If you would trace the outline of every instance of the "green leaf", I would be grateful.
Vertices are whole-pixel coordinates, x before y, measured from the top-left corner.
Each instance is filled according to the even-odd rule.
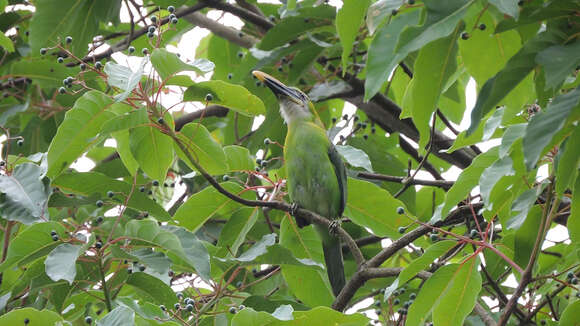
[[[396,18],[393,14],[393,10],[398,10],[402,3],[398,0],[379,0],[370,5],[366,14],[366,24],[369,31],[372,36],[377,29],[386,18],[390,16],[392,20]]]
[[[577,176],[576,179],[572,193],[571,205],[570,216],[568,217],[567,224],[568,231],[570,235],[571,240],[576,243],[580,241],[580,191],[577,190],[580,189],[580,176]]]
[[[56,62],[56,60],[52,61],[35,59],[23,60],[15,62],[11,66],[11,75],[29,78],[35,82],[40,86],[44,88],[57,87],[62,86],[63,80],[69,76],[74,76],[81,70],[78,68],[70,68]]]
[[[346,71],[348,66],[349,56],[352,51],[352,47],[356,37],[359,33],[359,28],[364,20],[366,11],[370,4],[370,0],[344,0],[341,8],[338,12],[336,18],[336,25],[337,31],[342,47],[342,63],[343,71]]]
[[[266,248],[273,245],[276,240],[276,233],[271,234],[267,234],[263,236],[261,240],[257,241],[254,245],[238,257],[234,259],[241,262],[246,262],[253,261],[257,257],[266,253]]]
[[[567,76],[571,75],[571,74],[580,63],[580,58],[577,53],[580,53],[580,42],[573,42],[575,43],[564,45],[558,45],[552,46],[538,53],[535,59],[537,63],[543,65],[545,70],[546,80],[545,89],[553,88],[565,80]]]
[[[567,140],[563,149],[563,153],[558,162],[556,174],[556,191],[560,197],[562,196],[567,188],[573,183],[578,173],[578,168],[580,164],[580,128],[577,126]]]
[[[558,326],[577,326],[579,325],[580,315],[580,301],[576,300],[567,306],[562,313]]]
[[[406,207],[403,203],[394,197],[387,191],[370,182],[349,178],[348,181],[348,199],[345,214],[351,218],[356,224],[370,229],[374,235],[381,236],[387,236],[397,238],[401,236],[398,231],[399,227],[407,224],[411,221],[403,215],[396,213],[398,207]],[[377,206],[376,203],[383,203]]]
[[[173,161],[174,154],[173,147],[173,140],[168,136],[163,133],[156,128],[151,126],[135,127],[130,130],[130,149],[133,156],[143,171],[152,179],[161,180],[165,180],[167,172]]]
[[[501,12],[512,17],[517,20],[519,15],[519,11],[520,9],[517,2],[512,0],[490,0],[489,2],[493,5]]]
[[[88,46],[92,41],[94,36],[99,33],[99,23],[105,24],[111,20],[115,20],[118,16],[121,4],[121,0],[105,0],[97,2],[89,2],[82,0],[46,0],[35,4],[35,11],[30,24],[30,36],[29,38],[33,54],[39,53],[40,48],[49,46],[53,46],[57,43],[64,43],[65,37],[70,36],[73,38],[73,42],[69,47],[75,55],[82,58],[87,52]]]
[[[327,274],[325,270],[315,269],[310,266],[301,266],[285,265],[282,269],[282,275],[292,293],[305,304],[311,307],[322,306],[329,306],[334,300]],[[312,226],[310,226],[299,229],[294,221],[284,218],[281,223],[280,232],[280,244],[291,251],[294,257],[308,259],[319,263],[323,261],[323,256],[321,242],[320,238]]]
[[[60,125],[55,136],[52,140],[48,150],[48,167],[47,176],[53,178],[57,176],[93,145],[99,141],[98,134],[105,122],[116,116],[111,111],[113,103],[112,99],[106,94],[96,91],[91,91],[86,93],[76,101],[72,109],[66,112],[64,120]]]
[[[440,241],[427,248],[427,250],[418,258],[414,260],[406,267],[402,270],[398,277],[390,286],[385,289],[384,300],[386,301],[396,289],[404,285],[408,281],[412,279],[416,274],[425,269],[434,261],[454,246],[457,243],[453,241]]]
[[[400,117],[412,117],[420,135],[419,147],[423,149],[429,140],[430,130],[430,121],[439,101],[440,96],[449,80],[457,69],[457,40],[461,31],[464,27],[464,24],[459,24],[449,36],[430,42],[421,49],[414,64],[413,77],[406,90],[403,100],[403,111]]]
[[[398,15],[392,19],[390,23],[382,26],[372,41],[369,47],[367,59],[367,73],[365,81],[365,93],[364,100],[368,101],[380,90],[383,84],[388,78],[392,70],[397,66],[399,62],[405,58],[407,54],[399,51],[395,51],[395,48],[403,29],[408,26],[419,24],[420,10],[414,10],[409,12]]]
[[[524,223],[521,226],[515,233],[514,248],[514,262],[521,267],[525,267],[528,264],[540,226],[542,219],[542,208],[539,206],[533,206],[529,211]]]
[[[54,222],[48,222],[44,223],[36,223],[25,229],[10,241],[10,245],[8,249],[6,260],[0,266],[0,273],[15,265],[21,266],[46,255],[52,250],[60,244],[60,242],[52,240],[51,231],[56,231],[60,238],[65,235],[65,229],[60,223]]]
[[[131,174],[131,175],[135,175],[139,167],[139,164],[131,152],[130,147],[130,134],[128,130],[123,130],[113,133],[112,135],[115,140],[117,144],[117,151],[119,154],[121,160],[124,165]]]
[[[47,206],[48,197],[51,191],[49,187],[44,184],[42,180],[44,171],[40,166],[30,163],[24,163],[16,166],[13,171],[12,175],[0,175],[0,192],[4,193],[6,197],[0,204],[3,218],[14,221],[18,221],[25,224],[32,224],[43,220],[47,220],[49,216]]]
[[[112,118],[104,123],[100,131],[101,134],[106,134],[142,126],[150,123],[149,118],[145,109],[137,109],[116,117]]]
[[[100,320],[97,321],[96,325],[101,326],[117,326],[134,325],[135,313],[134,311],[124,306],[118,306],[106,315]]]
[[[201,191],[190,196],[186,202],[180,206],[174,215],[174,220],[178,221],[180,226],[184,227],[192,232],[196,232],[205,222],[211,218],[224,217],[228,217],[235,211],[239,209],[240,205],[227,197],[221,194],[214,187],[207,187]],[[228,191],[235,194],[239,193],[244,189],[236,183],[226,182],[220,184]],[[247,198],[248,191],[242,197]]]
[[[511,211],[516,214],[513,214],[506,224],[506,229],[513,229],[518,230],[524,222],[527,216],[529,211],[534,204],[544,188],[545,187],[537,187],[525,191],[512,202]]]
[[[7,37],[4,33],[0,33],[0,47],[4,48],[6,52],[11,53],[15,51],[14,45],[11,40],[11,39]]]
[[[190,64],[183,62],[175,53],[171,53],[164,49],[156,48],[158,49],[153,50],[151,57],[151,62],[156,71],[158,72],[162,80],[164,80],[182,71],[194,71],[199,74],[204,74],[213,70],[215,67],[214,63],[206,59],[196,59]]]
[[[235,145],[223,146],[223,150],[226,156],[227,162],[229,167],[229,171],[246,171],[253,170],[255,166],[254,161],[248,149],[244,147]]]
[[[336,145],[335,147],[338,152],[346,162],[350,165],[354,167],[363,168],[369,172],[373,172],[373,171],[369,157],[363,150],[353,147],[349,145]]]
[[[482,200],[486,203],[487,206],[490,206],[489,198],[492,190],[495,185],[502,177],[515,175],[515,172],[513,168],[513,163],[512,159],[508,156],[503,158],[496,161],[482,172],[479,182]]]
[[[231,215],[229,219],[222,229],[218,241],[218,247],[227,248],[228,253],[230,253],[235,257],[239,248],[244,242],[248,233],[255,224],[259,215],[259,211],[257,207],[246,207],[240,209],[233,213]]]
[[[467,70],[473,77],[480,87],[490,78],[504,67],[510,58],[517,53],[521,46],[521,42],[520,37],[516,31],[509,31],[499,34],[494,34],[493,27],[497,24],[493,16],[489,11],[485,11],[482,15],[472,15],[473,19],[467,19],[466,26],[472,26],[477,22],[485,24],[487,27],[484,31],[478,30],[471,33],[469,39],[459,41],[459,48],[462,60]],[[476,4],[469,10],[483,10],[482,5]],[[485,55],[482,55],[481,49],[485,49]]]
[[[263,103],[259,98],[252,94],[245,88],[239,85],[236,85],[217,80],[201,82],[188,87],[183,96],[183,101],[196,101],[207,102],[221,105],[247,116],[253,116],[261,114],[265,114],[265,107]],[[212,96],[209,102],[206,97],[208,94]]]
[[[527,123],[523,123],[521,124],[517,124],[509,126],[505,131],[502,138],[501,143],[499,150],[499,157],[502,158],[507,155],[510,151],[512,146],[516,140],[520,138],[524,135],[527,125]]]
[[[336,325],[361,326],[368,325],[369,319],[360,313],[347,315],[331,309],[327,307],[319,307],[306,311],[294,311],[291,305],[281,305],[272,315],[262,311],[256,311],[251,308],[246,308],[238,312],[232,319],[232,326],[251,326],[274,325],[286,325],[290,326],[295,325]]]
[[[547,108],[534,115],[528,124],[523,140],[523,146],[525,163],[528,170],[532,169],[536,164],[539,159],[549,148],[545,147],[551,144],[555,136],[565,125],[569,116],[574,113],[580,102],[580,86],[572,91],[557,97],[552,101]]]
[[[67,243],[63,243],[52,250],[48,255],[45,261],[46,275],[55,282],[62,280],[66,280],[71,286],[76,276],[76,261],[83,246],[78,245],[74,245]]]
[[[176,235],[180,242],[185,254],[186,262],[193,267],[197,273],[203,280],[208,281],[210,280],[210,257],[207,249],[199,239],[191,232],[182,227],[178,227],[169,225],[163,227],[163,229],[167,230]],[[174,257],[171,259],[176,263]],[[182,259],[185,257],[178,257]]]
[[[189,250],[194,244],[192,239],[187,239],[183,234],[179,235],[185,239],[184,243],[175,233],[179,233],[179,227],[174,232],[161,228],[154,220],[132,220],[126,224],[126,237],[144,243],[161,247],[181,259],[198,272],[199,275],[207,275],[204,270],[197,271],[197,266],[200,266],[199,262],[195,256],[188,254],[182,245],[182,242]],[[204,260],[208,259],[205,265],[209,264],[209,256],[200,255],[199,259]]]
[[[495,147],[476,157],[471,164],[471,165],[462,171],[457,180],[447,193],[445,198],[445,202],[437,208],[430,223],[434,223],[446,217],[450,210],[466,197],[471,191],[479,183],[480,177],[484,170],[497,160],[498,156],[498,151],[497,147]]]
[[[487,81],[482,88],[478,95],[476,103],[471,113],[471,124],[468,130],[468,134],[473,133],[479,124],[481,119],[499,103],[503,99],[519,84],[524,80],[536,65],[535,58],[538,52],[558,42],[558,38],[551,34],[545,32],[537,35],[529,41],[514,55],[507,61],[504,68]]]
[[[149,267],[157,273],[163,275],[169,272],[172,261],[162,252],[154,251],[150,248],[142,248],[129,252],[131,257],[127,259],[137,260],[141,262],[148,267]]]
[[[27,307],[19,309],[15,309],[1,316],[0,317],[0,324],[5,325],[25,325],[24,320],[28,318],[28,322],[27,326],[59,325],[59,324],[64,322],[61,316],[55,312],[50,310],[42,310],[40,311],[34,308]]]
[[[425,283],[419,292],[416,299],[410,307],[406,322],[407,326],[416,326],[423,325],[428,319],[429,315],[433,314],[433,320],[436,325],[455,325],[459,326],[463,325],[464,320],[471,312],[476,302],[477,296],[481,288],[481,277],[477,270],[478,263],[478,259],[474,257],[462,264],[454,264],[446,265],[437,270]]]
[[[188,123],[176,134],[180,140],[189,150],[189,152],[197,162],[199,164],[210,174],[221,174],[228,171],[226,156],[221,146],[212,136],[206,128],[202,124],[194,123]],[[177,144],[174,144],[175,151],[178,155],[190,168],[195,169],[195,167]]]
[[[132,273],[127,279],[125,283],[135,288],[142,297],[149,302],[157,304],[162,304],[168,307],[172,307],[177,302],[177,298],[174,291],[167,285],[159,279],[146,273],[140,272]]]
[[[118,193],[128,195],[131,191],[132,186],[124,181],[116,180],[99,173],[93,172],[87,172],[85,173],[69,173],[63,174],[53,181],[52,185],[57,187],[66,192],[74,193],[85,197],[89,197],[96,194],[102,198],[106,198],[106,192],[111,191]],[[127,206],[139,211],[146,211],[157,219],[163,221],[172,219],[165,209],[151,199],[145,194],[134,189],[133,193],[127,202]],[[125,197],[120,195],[106,200],[120,204],[124,203]]]
[[[320,5],[315,7],[306,7],[299,10],[299,15],[287,17],[276,23],[273,28],[269,29],[265,36],[262,39],[258,47],[263,50],[270,50],[283,45],[295,39],[304,34],[308,31],[329,26],[334,22],[336,11],[335,7],[327,5]]]
[[[143,75],[145,66],[148,62],[148,58],[146,55],[141,61],[136,71],[132,71],[129,67],[111,62],[107,62],[103,71],[107,74],[107,80],[109,85],[123,90],[122,93],[115,96],[115,101],[120,102],[129,97],[133,90],[139,83]]]

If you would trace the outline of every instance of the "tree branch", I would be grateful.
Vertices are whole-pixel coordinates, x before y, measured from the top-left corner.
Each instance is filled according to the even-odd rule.
[[[251,23],[265,30],[269,30],[271,28],[275,25],[267,19],[262,16],[238,6],[234,5],[224,2],[213,0],[203,0],[202,3],[209,7],[225,11],[235,15],[242,19]]]
[[[209,30],[216,35],[225,39],[233,43],[245,48],[251,48],[254,44],[258,43],[259,40],[254,37],[250,35],[244,34],[238,30],[224,25],[216,21],[209,18],[203,14],[198,12],[195,12],[183,17],[190,23]]]
[[[372,180],[378,180],[399,183],[404,183],[407,179],[406,177],[394,176],[373,173],[363,172],[359,172],[357,177]],[[450,181],[442,180],[432,180],[412,179],[408,179],[408,184],[413,185],[417,185],[432,186],[442,188],[447,190],[453,186],[454,182]]]

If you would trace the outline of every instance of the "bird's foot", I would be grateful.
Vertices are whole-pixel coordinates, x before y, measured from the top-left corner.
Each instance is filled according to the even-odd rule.
[[[297,211],[299,208],[297,203],[292,203],[291,205],[290,212],[289,210],[290,215],[294,216],[297,212]]]
[[[340,226],[340,220],[332,220],[329,224],[329,233],[334,236],[337,236],[338,234],[338,229]]]

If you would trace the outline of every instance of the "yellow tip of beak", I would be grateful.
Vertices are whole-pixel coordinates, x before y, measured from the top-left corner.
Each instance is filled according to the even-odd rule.
[[[267,77],[272,77],[267,74],[263,72],[256,70],[255,69],[252,73],[256,78],[262,82],[264,82]]]

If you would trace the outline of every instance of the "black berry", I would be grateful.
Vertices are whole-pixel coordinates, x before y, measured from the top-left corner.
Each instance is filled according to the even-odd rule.
[[[237,311],[235,307],[231,307],[229,310],[229,311],[231,314],[235,314]]]
[[[178,18],[172,18],[171,21],[172,24],[177,24],[178,22]]]
[[[397,214],[404,214],[405,211],[403,207],[397,207]]]
[[[209,93],[207,95],[206,93],[205,100],[205,101],[209,102],[213,100],[213,95]]]
[[[100,241],[98,241],[95,243],[95,247],[98,249],[101,249],[103,245],[104,244]]]
[[[150,33],[154,33],[156,31],[156,27],[154,26],[149,26],[148,28],[148,32]]]
[[[484,30],[486,29],[486,25],[483,23],[481,23],[478,28],[483,31]]]
[[[51,237],[53,241],[58,241],[59,239],[58,235],[54,235]]]
[[[98,61],[97,61],[94,66],[96,68],[94,69],[100,70],[102,67],[102,63]]]
[[[17,146],[21,147],[22,145],[23,147],[24,141],[23,139],[22,139],[18,139],[17,142]]]
[[[58,91],[60,94],[65,94],[66,92],[66,88],[64,87],[60,87]]]
[[[114,197],[114,192],[112,191],[107,191],[107,196],[110,198]]]
[[[465,40],[469,39],[470,35],[468,34],[470,33],[464,32],[462,34],[461,32],[461,37],[464,41]]]
[[[131,46],[129,46],[128,51],[130,54],[134,53],[135,51],[135,47]]]
[[[193,311],[193,305],[191,304],[187,304],[186,306],[186,310],[190,312]]]
[[[159,186],[159,181],[157,180],[153,180],[152,183],[153,186]]]
[[[139,189],[140,192],[145,192],[145,190],[146,190],[144,186],[141,186]]]
[[[47,49],[45,48],[41,48],[40,50],[40,54],[43,55],[45,55],[47,53]]]
[[[68,44],[72,43],[73,39],[71,36],[67,36],[65,39],[65,42]]]
[[[57,60],[58,63],[63,63],[64,62],[64,58],[62,57],[58,57]]]
[[[400,227],[399,226],[398,231],[400,234],[404,234],[406,232],[406,228],[404,227]]]
[[[173,13],[175,11],[175,7],[173,6],[168,6],[167,9],[168,12]]]
[[[104,204],[102,200],[97,200],[96,202],[96,206],[98,207],[102,207]]]

